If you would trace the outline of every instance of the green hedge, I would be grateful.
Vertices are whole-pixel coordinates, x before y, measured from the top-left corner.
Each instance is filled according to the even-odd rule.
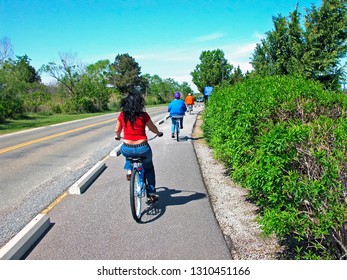
[[[347,97],[340,93],[327,92],[317,83],[297,77],[270,77],[250,79],[232,87],[217,89],[209,100],[203,115],[203,126],[205,137],[213,149],[216,157],[222,160],[228,168],[232,179],[250,190],[250,197],[260,208],[259,221],[265,234],[275,233],[286,246],[287,252],[286,257],[302,259],[346,259],[347,247],[346,227],[347,153],[347,121],[346,117]]]

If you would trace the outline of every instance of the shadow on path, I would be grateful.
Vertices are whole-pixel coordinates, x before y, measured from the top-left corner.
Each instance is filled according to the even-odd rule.
[[[149,223],[155,221],[165,214],[167,206],[174,206],[183,205],[195,200],[198,200],[206,198],[206,194],[202,193],[195,192],[183,190],[171,189],[167,187],[161,187],[156,189],[159,196],[159,200],[157,203],[151,204],[144,210],[143,214],[139,223]],[[183,195],[174,196],[177,194],[181,194]]]

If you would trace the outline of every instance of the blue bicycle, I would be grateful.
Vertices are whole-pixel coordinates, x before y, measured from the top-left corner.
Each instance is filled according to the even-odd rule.
[[[179,141],[180,141],[179,135],[180,133],[180,125],[183,120],[183,116],[171,116],[172,120],[172,124],[174,127],[174,133],[172,134],[172,138],[175,138],[175,134],[176,136],[176,140]]]
[[[152,204],[158,200],[158,197],[152,194],[150,197],[148,194],[149,186],[146,178],[145,171],[142,165],[143,157],[137,156],[135,157],[126,157],[126,159],[130,161],[132,168],[131,167],[130,188],[130,206],[132,215],[135,221],[139,222],[142,216],[143,212],[143,204]],[[117,156],[121,155],[121,151],[117,151]],[[152,140],[158,136],[155,136],[148,140],[148,141]],[[115,138],[116,140],[120,140],[120,138]],[[163,134],[161,132],[160,138]]]

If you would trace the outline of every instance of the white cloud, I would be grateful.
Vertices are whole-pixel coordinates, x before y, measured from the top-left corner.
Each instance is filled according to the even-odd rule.
[[[210,34],[202,36],[195,38],[195,41],[199,42],[203,42],[212,41],[223,37],[225,35],[221,33],[213,33],[211,34]]]
[[[253,43],[237,44],[232,44],[220,46],[218,48],[222,50],[223,50],[226,60],[227,58],[228,63],[232,64],[235,67],[240,66],[240,67],[243,72],[250,71],[252,70],[252,67],[250,63],[250,59],[256,46],[256,42],[251,42]]]
[[[252,53],[254,50],[256,46],[256,43],[251,43],[249,44],[237,46],[234,50],[235,51],[231,51],[231,54],[235,57],[244,57]]]

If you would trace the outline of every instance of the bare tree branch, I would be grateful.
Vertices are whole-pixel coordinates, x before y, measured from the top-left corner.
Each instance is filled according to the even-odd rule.
[[[5,60],[12,57],[13,55],[13,51],[11,42],[9,38],[5,37],[3,37],[0,41],[0,64],[3,64]]]

